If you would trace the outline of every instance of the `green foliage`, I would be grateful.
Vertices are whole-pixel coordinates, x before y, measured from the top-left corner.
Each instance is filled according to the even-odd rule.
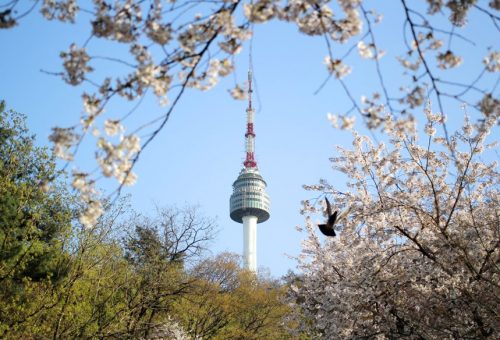
[[[65,275],[67,269],[63,255],[62,237],[68,230],[71,217],[71,211],[66,200],[65,193],[60,190],[45,191],[45,184],[56,176],[54,163],[45,150],[34,146],[34,137],[28,136],[23,116],[13,111],[2,111],[0,117],[0,280],[10,279],[18,282],[27,277],[32,280],[37,281],[47,279],[58,280]]]
[[[47,183],[53,180],[57,174],[54,162],[45,149],[34,146],[34,137],[28,135],[24,116],[13,111],[5,111],[5,105],[2,101],[0,116],[0,299],[1,303],[0,316],[0,335],[7,330],[12,331],[21,321],[38,312],[39,308],[38,303],[43,300],[50,300],[50,297],[39,295],[39,289],[60,283],[70,270],[70,259],[65,247],[69,235],[72,212],[70,205],[71,199],[65,191],[55,185],[52,190],[47,191]]]
[[[285,287],[268,278],[257,277],[254,273],[241,269],[238,256],[230,253],[223,253],[213,258],[206,259],[199,264],[191,271],[191,275],[196,279],[196,289],[177,304],[174,313],[181,319],[181,323],[193,338],[228,339],[291,339],[284,317],[290,312],[289,308],[283,301],[286,291]]]

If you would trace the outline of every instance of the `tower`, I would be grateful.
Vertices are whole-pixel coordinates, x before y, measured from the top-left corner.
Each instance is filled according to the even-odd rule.
[[[246,145],[246,157],[243,164],[244,166],[235,182],[233,184],[233,192],[230,198],[230,218],[235,221],[243,224],[243,250],[244,264],[245,268],[255,272],[257,269],[257,223],[262,223],[269,219],[270,215],[270,201],[269,197],[265,191],[267,185],[258,170],[255,155],[254,110],[252,107],[252,73],[249,69],[248,78],[248,93],[247,126],[245,135]]]

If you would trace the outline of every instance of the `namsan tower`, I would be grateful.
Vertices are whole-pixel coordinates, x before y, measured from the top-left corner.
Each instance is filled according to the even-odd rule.
[[[255,155],[254,110],[252,106],[252,73],[250,68],[248,75],[248,95],[247,124],[245,136],[246,142],[246,157],[243,164],[244,166],[235,182],[233,184],[233,192],[230,198],[230,218],[235,221],[243,224],[243,249],[244,267],[249,270],[256,272],[257,268],[257,223],[261,223],[267,221],[270,216],[270,201],[269,197],[265,191],[267,185],[258,170]]]

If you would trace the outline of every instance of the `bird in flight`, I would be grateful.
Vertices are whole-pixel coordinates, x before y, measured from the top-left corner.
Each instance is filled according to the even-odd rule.
[[[318,226],[320,230],[325,236],[332,237],[336,236],[336,234],[334,228],[335,223],[337,219],[338,211],[335,211],[332,215],[332,211],[330,203],[326,197],[325,198],[327,206],[327,212],[328,218],[326,224],[318,224]]]

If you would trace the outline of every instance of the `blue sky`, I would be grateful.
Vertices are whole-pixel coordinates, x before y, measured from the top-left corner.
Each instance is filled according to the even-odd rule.
[[[288,269],[295,270],[295,261],[286,255],[295,256],[300,252],[300,242],[305,236],[293,228],[304,223],[304,217],[299,214],[301,200],[317,198],[319,193],[303,191],[302,184],[316,184],[322,177],[342,190],[344,186],[342,176],[332,171],[329,158],[335,155],[335,145],[351,145],[349,134],[332,128],[326,117],[328,112],[341,113],[352,107],[338,82],[332,79],[318,95],[313,94],[328,75],[323,60],[327,53],[323,39],[299,34],[295,25],[274,21],[256,26],[253,44],[253,62],[256,81],[256,151],[260,171],[267,183],[272,203],[271,219],[258,227],[258,264],[269,269],[274,276],[285,274]],[[240,253],[242,249],[242,226],[229,219],[229,200],[233,182],[241,169],[244,156],[245,102],[234,101],[226,91],[235,85],[232,74],[212,90],[205,92],[189,90],[183,98],[164,129],[142,155],[136,170],[139,176],[137,184],[124,192],[131,195],[133,209],[146,213],[152,212],[155,206],[198,204],[205,215],[218,218],[219,233],[211,248],[212,252],[230,251]],[[69,126],[78,122],[81,110],[81,89],[68,86],[58,78],[39,71],[57,71],[61,69],[59,54],[73,42],[82,44],[88,35],[88,17],[82,16],[76,26],[45,21],[38,13],[32,13],[14,29],[1,31],[0,97],[6,100],[8,107],[28,115],[29,128],[37,135],[39,145],[48,145],[47,139],[52,126]],[[380,62],[390,89],[397,94],[399,86],[410,83],[395,58],[403,53],[401,4],[378,1],[368,3],[384,14],[384,22],[375,28],[380,47],[388,52]],[[451,79],[474,79],[487,45],[498,49],[498,33],[483,15],[475,14],[469,18],[469,26],[461,32],[472,40],[479,40],[476,47],[455,39],[453,46],[465,51],[465,63],[460,68],[447,72]],[[346,62],[353,67],[353,74],[345,78],[355,97],[372,94],[378,85],[373,62],[362,60],[355,50]],[[160,115],[165,111],[154,98],[146,98],[128,124],[134,125]],[[96,140],[89,137],[72,167],[93,168],[93,146]],[[245,81],[248,64],[248,45],[236,59],[238,82]],[[107,55],[119,55],[124,51],[114,43],[96,43],[94,50]],[[107,108],[108,118],[121,117],[132,105],[118,102]],[[334,55],[341,56],[351,44],[333,46]],[[105,181],[99,184],[107,192],[117,186],[115,182]],[[451,28],[444,15],[435,20],[442,28]],[[460,112],[460,103],[448,102],[455,112]],[[485,86],[493,86],[496,77],[485,79]],[[452,118],[449,125],[455,125],[462,121]]]

